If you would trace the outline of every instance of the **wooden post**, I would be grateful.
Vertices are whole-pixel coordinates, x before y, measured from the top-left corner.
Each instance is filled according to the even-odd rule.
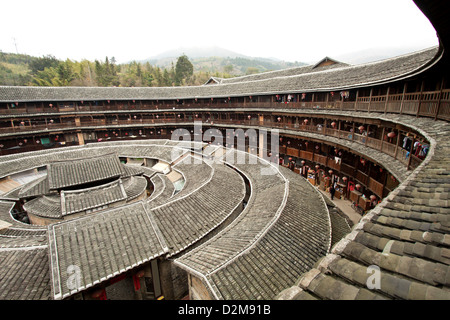
[[[367,146],[369,135],[369,130],[370,126],[371,125],[367,124],[366,135],[365,142],[365,146]]]
[[[356,97],[354,107],[355,112],[357,109],[357,104],[359,96],[359,88],[356,93]]]
[[[387,107],[389,98],[390,86],[388,86],[386,96],[385,100],[386,98],[385,104],[384,113],[385,115],[387,111]]]
[[[80,132],[77,133],[77,134],[79,145],[83,145],[85,144],[83,134]]]
[[[412,138],[412,140],[409,152],[409,156],[407,166],[407,170],[410,170],[410,168],[412,156],[413,147],[415,142],[414,140],[416,139]]]
[[[444,76],[443,76],[441,81],[441,85],[440,90],[438,104],[436,108],[435,117],[434,115],[434,120],[437,120],[441,103],[443,91],[445,80]]]
[[[407,83],[405,82],[403,90],[402,98],[401,103],[400,110],[400,114],[402,114],[402,110],[403,108],[405,95],[407,87]]]
[[[353,129],[352,134],[352,140],[354,140],[355,134],[355,123],[353,120],[353,124],[352,131]]]
[[[394,154],[394,158],[397,159],[398,147],[400,136],[400,130],[398,130],[397,138],[396,143]]]
[[[369,101],[368,110],[366,111],[370,112],[371,101],[373,92],[373,88],[371,88],[370,91]]]
[[[418,117],[419,113],[422,100],[422,95],[424,87],[424,80],[422,80],[421,85],[421,87],[419,99],[419,103],[417,108],[416,117]],[[408,163],[408,167],[409,169],[409,165]]]

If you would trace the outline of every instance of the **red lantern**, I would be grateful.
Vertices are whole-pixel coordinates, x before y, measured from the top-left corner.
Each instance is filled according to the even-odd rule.
[[[394,138],[396,136],[395,132],[390,132],[386,135],[390,138]]]
[[[281,121],[281,117],[279,117],[276,119],[280,122]]]
[[[342,178],[344,182],[347,181],[347,177],[344,177]]]
[[[304,123],[307,124],[308,123],[308,119],[304,119]]]
[[[358,129],[362,132],[364,130],[364,126],[360,126]]]
[[[332,175],[333,173],[333,171],[331,170],[329,170],[329,174]]]
[[[337,125],[336,124],[335,122],[332,122],[331,125],[333,128]]]
[[[292,161],[292,157],[289,157],[289,161]]]
[[[358,188],[358,191],[361,187],[361,185],[360,184],[356,184],[355,186],[357,190]]]
[[[141,270],[136,273],[136,277],[141,278],[143,277],[145,273],[144,270]]]
[[[107,298],[105,289],[101,289],[94,291],[91,295],[92,298],[102,300],[106,300]]]

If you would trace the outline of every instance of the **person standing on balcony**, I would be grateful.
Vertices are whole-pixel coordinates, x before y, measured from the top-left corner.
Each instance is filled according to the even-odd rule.
[[[335,182],[332,182],[330,186],[330,191],[331,199],[332,201],[334,199],[335,189],[336,191],[335,186],[336,188]]]

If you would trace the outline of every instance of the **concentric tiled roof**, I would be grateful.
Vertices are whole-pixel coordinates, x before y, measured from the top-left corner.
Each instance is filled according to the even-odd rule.
[[[110,154],[99,157],[94,157],[82,159],[68,160],[56,162],[53,162],[47,165],[48,171],[48,181],[50,189],[56,189],[90,183],[90,182],[115,178],[125,175],[125,171],[118,157],[114,154]]]
[[[94,214],[81,218],[54,224],[48,227],[50,264],[53,298],[60,299],[90,287],[100,282],[113,277],[143,263],[163,255],[167,250],[164,240],[152,218],[147,212],[143,201],[135,203]],[[73,269],[79,270],[79,283],[70,284]]]
[[[68,101],[153,99],[158,100],[241,96],[246,95],[259,95],[292,92],[302,92],[345,89],[360,86],[372,85],[397,80],[415,73],[428,66],[433,62],[439,49],[435,47],[424,50],[385,60],[359,65],[338,64],[330,67],[315,69],[311,66],[266,73],[259,75],[223,80],[221,84],[213,85],[178,87],[145,87],[138,88],[110,87],[106,88],[96,87],[34,87],[0,86],[0,102],[45,101]]]
[[[437,121],[430,119],[390,115],[385,117],[421,129],[431,142],[431,151],[424,162],[380,204],[362,219],[345,238],[335,244],[330,253],[322,258],[312,269],[302,275],[296,283],[279,294],[278,299],[395,299],[450,299],[450,235],[450,208],[450,163],[448,157],[450,130],[447,122]]]
[[[268,243],[276,243],[277,248],[276,257],[271,257],[269,251],[261,255],[257,266],[265,261],[265,266],[269,268],[265,273],[274,271],[283,258],[288,256],[293,265],[297,265],[294,250],[291,254],[287,248],[297,243],[299,251],[304,246],[311,248],[301,254],[304,260],[298,268],[292,270],[276,288],[292,284],[304,269],[329,249],[331,242],[332,227],[328,209],[320,194],[303,179],[289,172],[282,172],[273,165],[243,152],[243,159],[256,159],[255,163],[233,162],[238,151],[227,150],[215,159],[208,144],[203,144],[207,149],[206,157],[201,157],[201,148],[195,147],[195,152],[187,156],[194,144],[184,144],[173,169],[180,172],[186,181],[184,188],[174,196],[172,182],[162,173],[152,174],[151,178],[157,191],[156,195],[144,200],[101,211],[77,218],[52,224],[46,228],[29,226],[16,222],[9,228],[2,230],[0,236],[0,254],[7,251],[9,255],[25,249],[31,252],[48,252],[50,260],[35,269],[43,275],[35,285],[41,291],[33,297],[39,299],[67,297],[157,257],[175,257],[185,262],[198,256],[196,267],[216,271],[208,275],[218,297],[229,298],[227,294],[231,289],[226,281],[222,283],[220,274],[231,268],[246,268],[241,259],[249,252],[256,254],[261,247],[267,248],[268,244],[259,242],[267,237]],[[27,166],[46,163],[48,159],[65,159],[67,150],[59,149],[26,154],[21,157],[6,157],[14,171],[26,170]],[[168,154],[170,148],[180,148],[172,141],[165,141],[166,145],[156,144],[149,141],[126,146],[122,144],[121,154],[131,154],[143,158]],[[80,158],[87,152],[94,154],[109,154],[119,146],[112,143],[69,148],[73,157]],[[306,232],[304,240],[295,239],[308,221],[295,219],[301,208],[312,217],[317,210],[318,215],[310,234]],[[259,287],[263,284],[259,298],[271,298],[276,293],[272,283],[266,283],[263,277],[254,274],[252,285]],[[57,195],[46,195],[26,203],[40,199],[42,205],[53,206],[60,211],[61,201]],[[252,195],[241,213],[246,192],[243,176],[251,181]],[[79,268],[82,281],[75,286],[69,285],[73,268]],[[131,179],[145,179],[134,176],[122,181],[125,192],[138,182]],[[14,202],[4,201],[4,211],[0,214],[12,222],[9,212]],[[16,286],[14,293],[18,299],[26,297],[25,284]],[[9,286],[19,274],[1,279],[0,285]],[[299,192],[303,192],[305,201],[301,204],[294,199]],[[43,181],[40,177],[37,181],[24,191],[32,190]],[[243,290],[240,297],[253,297]],[[107,184],[117,188],[117,182]],[[2,264],[4,268],[10,268],[10,264]],[[7,274],[13,270],[3,269]],[[193,247],[199,248],[190,253]],[[283,239],[290,241],[283,244]]]

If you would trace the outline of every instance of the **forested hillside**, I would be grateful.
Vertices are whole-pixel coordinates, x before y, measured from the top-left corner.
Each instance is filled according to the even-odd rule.
[[[118,65],[114,57],[107,57],[101,61],[90,61],[86,60],[78,61],[67,60],[63,61],[57,59],[51,55],[36,57],[22,54],[4,53],[0,51],[0,85],[27,86],[113,86],[131,87],[150,86],[155,87],[189,85],[202,85],[212,76],[226,78],[242,75],[274,70],[293,65],[287,65],[283,62],[278,64],[274,61],[242,58],[238,57],[234,58],[213,57],[190,59],[184,54],[162,66],[155,65],[149,61],[143,62],[134,61]]]
[[[122,86],[126,87],[139,86],[159,86],[192,85],[203,84],[212,75],[206,72],[193,73],[193,69],[187,57],[183,57],[179,66],[173,65],[168,70],[153,66],[148,63],[138,63],[134,61],[126,64],[116,64],[114,57],[110,58],[106,57],[104,61],[93,61],[84,60],[79,62],[70,60],[61,61],[50,55],[41,57],[34,57],[26,55],[6,53],[0,53],[0,85],[9,85],[56,86]]]

